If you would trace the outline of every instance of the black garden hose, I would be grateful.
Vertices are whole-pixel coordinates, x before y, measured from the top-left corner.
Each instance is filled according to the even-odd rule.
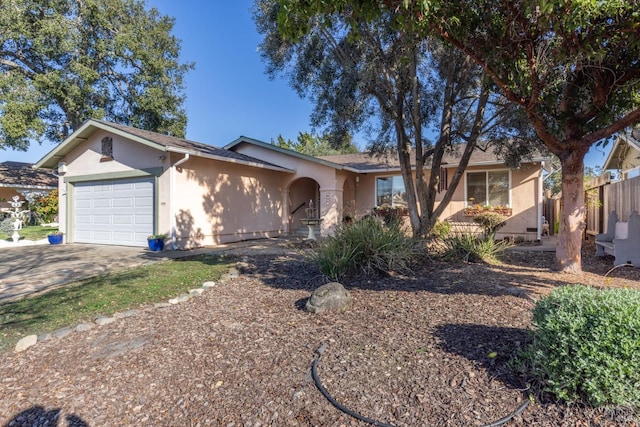
[[[381,422],[368,418],[346,407],[335,400],[323,386],[317,374],[317,365],[328,344],[322,344],[318,349],[311,367],[311,374],[316,386],[319,390],[331,404],[339,410],[359,420],[375,426],[384,427],[395,427],[394,425]],[[496,421],[480,427],[497,427],[506,423],[516,416],[523,412],[529,405],[529,399],[526,399],[525,402],[512,413]]]

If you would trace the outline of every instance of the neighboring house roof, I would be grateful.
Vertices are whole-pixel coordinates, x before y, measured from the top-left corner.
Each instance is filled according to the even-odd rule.
[[[32,168],[33,164],[29,163],[7,161],[0,164],[0,187],[6,187],[26,189],[37,189],[52,190],[57,188],[58,184],[58,177],[50,171],[39,170]]]
[[[158,133],[94,119],[90,119],[65,140],[35,164],[36,168],[57,168],[57,163],[66,155],[77,146],[87,140],[88,137],[98,129],[105,130],[162,151],[181,153],[228,162],[292,173],[293,171],[271,163],[238,153],[201,143]]]
[[[616,138],[613,146],[603,166],[603,170],[627,170],[640,165],[640,159],[636,159],[635,164],[626,165],[622,163],[628,158],[629,150],[635,150],[640,157],[640,128],[633,129],[635,130],[620,133]]]

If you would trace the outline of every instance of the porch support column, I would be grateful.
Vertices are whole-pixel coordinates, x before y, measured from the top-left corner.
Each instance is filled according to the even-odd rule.
[[[283,235],[289,235],[290,229],[289,207],[290,205],[289,193],[289,189],[285,189],[287,190],[282,190],[281,194],[282,206],[282,212],[281,216]]]
[[[341,214],[342,192],[335,189],[335,188],[328,189],[320,188],[320,207],[319,212],[320,216],[323,220],[321,224],[321,236],[333,235],[336,227],[342,220]]]

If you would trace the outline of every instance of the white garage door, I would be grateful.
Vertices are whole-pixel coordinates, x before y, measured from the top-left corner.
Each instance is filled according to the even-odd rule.
[[[154,216],[154,178],[137,178],[129,179],[75,183],[74,188],[74,241],[80,243],[106,244],[132,246],[147,246],[147,236],[153,234]]]

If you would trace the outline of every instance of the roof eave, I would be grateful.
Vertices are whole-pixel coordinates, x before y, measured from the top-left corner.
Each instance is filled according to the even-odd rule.
[[[13,188],[28,189],[49,190],[53,190],[58,188],[57,186],[35,185],[20,185],[6,184],[0,183],[0,187],[7,188]]]
[[[243,136],[242,136],[221,148],[230,150],[243,143],[246,143],[258,146],[273,151],[319,164],[339,170],[346,169],[343,165],[325,160],[321,159],[291,150],[273,145],[259,140]]]
[[[247,161],[221,156],[206,153],[196,150],[188,150],[180,148],[174,147],[167,147],[167,151],[172,152],[192,155],[198,157],[220,161],[230,163],[239,164],[252,167],[271,170],[288,173],[295,173],[295,171],[285,168],[272,165],[265,164]]]
[[[620,164],[613,164],[618,157],[620,148],[623,143],[627,144],[636,150],[640,152],[640,142],[631,136],[630,133],[620,133],[615,140],[614,145],[610,151],[603,165],[603,171],[610,170],[616,170],[620,169]]]

